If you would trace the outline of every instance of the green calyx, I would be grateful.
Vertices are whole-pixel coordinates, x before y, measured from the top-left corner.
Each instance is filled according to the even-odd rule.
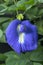
[[[15,17],[19,20],[23,20],[24,17],[23,14],[19,14]]]

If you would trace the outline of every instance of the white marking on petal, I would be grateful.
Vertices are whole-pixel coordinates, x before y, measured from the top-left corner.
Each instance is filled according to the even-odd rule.
[[[24,43],[25,33],[21,33],[19,36],[19,40],[18,40],[20,44],[23,44]]]
[[[17,30],[20,30],[20,23],[17,28]]]

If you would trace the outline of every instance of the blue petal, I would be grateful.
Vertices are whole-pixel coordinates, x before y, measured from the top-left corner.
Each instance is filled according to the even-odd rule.
[[[26,51],[29,50],[27,51],[35,50],[37,48],[38,42],[38,37],[37,30],[36,26],[31,24],[28,20],[25,20],[21,23],[24,25],[27,27],[28,27],[28,32],[25,36],[25,40],[24,45],[20,45],[22,46],[22,51]],[[31,32],[30,33],[30,31],[31,31]]]
[[[18,53],[21,53],[21,49],[22,51],[22,52],[34,50],[37,48],[37,44],[38,38],[37,29],[35,25],[33,25],[27,20],[22,21],[22,24],[21,21],[17,20],[13,20],[9,25],[7,29],[6,30],[6,36],[8,44]],[[26,34],[25,35],[24,39],[25,39],[23,44],[19,44],[18,40],[19,36],[18,34],[17,27],[19,24],[24,25],[22,26],[21,26],[20,30],[22,33],[24,30],[24,26],[26,26],[26,28],[28,31],[28,33],[26,33],[25,32],[27,31],[23,32]]]
[[[18,24],[20,24],[22,22],[18,20],[13,20],[9,25],[6,30],[6,34],[5,32],[7,40],[7,41],[10,46],[15,50],[18,52],[20,52],[20,48],[19,44],[17,44],[18,37],[17,28]]]
[[[36,43],[32,33],[28,34],[27,34],[25,38],[26,42],[25,40],[26,47],[28,51],[33,50],[35,50],[37,47],[37,43]]]
[[[24,24],[23,26],[21,22],[21,25],[17,25],[19,26],[18,31],[20,33],[24,32]]]
[[[37,27],[34,25],[32,25],[33,35],[35,42],[38,42],[38,34]]]
[[[25,20],[21,22],[23,23],[22,24],[31,29],[32,27],[32,25],[29,20]]]
[[[18,41],[18,38],[15,43],[13,41],[13,46],[11,46],[19,55],[21,53],[21,49],[20,45]]]
[[[32,33],[33,35],[36,43],[38,40],[38,32],[37,34],[38,30],[37,32],[37,27],[34,25],[29,22],[31,21],[25,20],[21,23],[24,25],[28,27],[28,33],[34,32]]]
[[[33,34],[32,33],[30,34],[26,34],[25,36],[25,40],[24,44],[21,44],[22,50],[22,52],[35,50],[37,48],[37,44],[34,40]]]

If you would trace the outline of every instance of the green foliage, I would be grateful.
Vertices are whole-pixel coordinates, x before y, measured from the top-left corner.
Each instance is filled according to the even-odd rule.
[[[36,23],[38,29],[38,33],[43,35],[43,20],[40,20],[37,22]]]
[[[37,0],[40,2],[38,3],[43,3],[43,0]]]
[[[33,65],[41,65],[43,64],[37,63],[33,63]]]
[[[6,43],[5,32],[6,29],[10,22],[14,19],[15,19],[16,15],[21,13],[26,16],[25,19],[28,19],[32,22],[30,23],[34,23],[34,25],[36,25],[38,30],[38,34],[43,35],[43,0],[0,0],[0,42],[5,43]],[[42,40],[43,42],[43,38],[38,40],[39,41],[37,50],[25,53],[24,55],[23,53],[20,55],[16,54],[14,51],[10,51],[3,54],[0,53],[0,61],[5,61],[5,64],[3,63],[4,64],[0,64],[1,65],[43,65],[43,46],[39,45],[41,44],[40,40]],[[2,48],[2,47],[1,46],[1,48]]]
[[[39,52],[34,52],[30,57],[30,58],[32,61],[43,62],[43,52],[41,51]]]
[[[9,22],[11,19],[7,17],[8,18],[4,17],[1,17],[0,20],[0,42],[2,42],[6,43],[5,34],[4,36],[5,30],[7,27],[9,23]],[[6,22],[6,23],[5,24],[5,22]],[[4,23],[4,24],[3,25],[3,23]]]
[[[29,59],[29,57],[30,53],[29,53],[18,55],[12,51],[9,52],[4,54],[9,58],[7,58],[6,63],[6,65],[29,65],[27,64],[32,65],[32,63]]]
[[[6,65],[4,64],[0,64],[1,65]]]
[[[2,12],[6,11],[7,7],[6,5],[2,4],[0,6],[0,12]]]
[[[0,39],[2,37],[3,33],[1,29],[0,30]]]
[[[0,20],[0,24],[9,20],[8,16],[7,18],[5,17],[1,17]]]
[[[38,64],[36,65],[42,65],[43,59],[43,55],[42,50],[43,52],[43,47],[41,47],[39,46],[37,50],[32,52],[28,52],[24,54],[23,53],[20,55],[17,54],[13,51],[8,52],[3,55],[5,55],[9,58],[6,59],[6,65],[13,65],[11,64],[15,65],[13,64],[17,65],[15,64],[20,65],[29,65],[27,64],[32,65]]]
[[[0,54],[0,61],[5,61],[7,57],[8,56],[3,55],[5,54]]]

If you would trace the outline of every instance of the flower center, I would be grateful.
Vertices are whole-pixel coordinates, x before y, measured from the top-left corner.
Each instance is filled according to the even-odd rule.
[[[20,30],[20,23],[17,28],[17,30]]]
[[[19,40],[18,40],[20,44],[23,44],[24,43],[25,33],[20,33],[19,38]]]
[[[21,24],[19,24],[17,28],[18,33],[23,33],[24,31],[24,26]]]

